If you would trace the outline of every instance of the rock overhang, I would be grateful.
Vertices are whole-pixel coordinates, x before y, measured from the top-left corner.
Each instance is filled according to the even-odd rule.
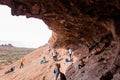
[[[78,1],[76,0],[72,1],[68,0],[56,0],[58,1],[52,0],[46,0],[48,1],[42,0],[36,0],[32,1],[28,0],[1,0],[0,3],[1,4],[8,5],[11,9],[11,14],[14,15],[18,16],[20,15],[24,15],[29,18],[32,17],[42,19],[48,26],[53,32],[53,34],[49,42],[50,43],[52,47],[62,47],[66,48],[67,46],[74,45],[73,47],[78,47],[79,45],[79,43],[90,43],[94,41],[95,41],[99,42],[103,37],[109,34],[111,34],[113,38],[116,38],[116,36],[118,37],[120,33],[119,31],[120,29],[118,25],[119,25],[120,20],[119,16],[120,10],[120,1],[118,0],[113,0],[115,1],[109,0],[106,1],[102,0],[82,0]]]

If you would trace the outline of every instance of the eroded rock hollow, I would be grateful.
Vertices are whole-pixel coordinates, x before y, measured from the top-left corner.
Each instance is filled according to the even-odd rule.
[[[88,62],[88,67],[83,68],[81,71],[76,70],[78,69],[73,68],[76,63],[72,64],[66,73],[68,80],[119,80],[120,78],[120,60],[119,62],[120,57],[119,52],[120,54],[120,42],[119,44],[120,38],[120,26],[119,28],[120,22],[120,0],[0,0],[0,4],[6,5],[10,7],[11,9],[11,14],[14,16],[24,15],[28,18],[32,17],[42,19],[48,26],[53,32],[52,36],[49,41],[51,47],[58,48],[64,48],[71,47],[75,51],[75,55],[79,58],[81,57],[77,55],[89,55],[88,52],[91,51],[91,44],[96,43],[100,46],[103,50],[102,54],[93,57],[92,59],[93,56],[89,58],[91,62],[92,63]],[[80,52],[80,48],[82,48],[85,50],[86,54]],[[95,63],[94,65],[91,64]],[[87,47],[85,48],[82,47]],[[92,62],[93,59],[93,63]]]

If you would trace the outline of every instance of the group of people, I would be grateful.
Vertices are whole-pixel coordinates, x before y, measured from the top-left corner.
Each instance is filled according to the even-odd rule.
[[[52,49],[52,57],[54,61],[57,61],[57,51],[54,49]],[[48,62],[45,57],[45,55],[40,61],[41,64]],[[49,52],[50,52],[50,51],[49,50]]]
[[[58,80],[58,78],[59,74],[61,79],[59,80],[66,80],[66,78],[64,74],[64,72],[63,74],[60,70],[60,66],[61,67],[59,63],[57,63],[55,64],[54,73],[54,80]],[[56,50],[54,49],[52,49],[52,57],[54,61],[58,61],[57,56],[58,54]],[[48,62],[44,56],[40,61],[40,65],[41,64]],[[49,52],[50,52],[50,51],[49,50]],[[70,51],[69,50],[69,52],[70,52]],[[70,60],[69,59],[69,61],[70,61]]]
[[[66,80],[66,78],[64,74],[65,73],[60,72],[60,64],[56,63],[55,65],[54,74],[55,75],[54,80],[58,80],[58,75],[60,75],[60,80]],[[72,56],[73,52],[72,48],[67,48],[67,57],[65,58],[65,62],[71,62],[72,60]],[[79,70],[80,69],[85,66],[85,64],[83,60],[84,59],[81,59],[79,64],[78,65]],[[53,49],[52,52],[53,56],[53,60],[56,61],[57,59],[57,51]]]
[[[69,48],[67,50],[68,55],[66,59],[65,60],[66,62],[70,62],[72,58],[72,50],[73,49]],[[52,57],[54,61],[57,61],[58,60],[57,57],[58,54],[56,50],[54,49],[52,49]]]
[[[54,80],[58,80],[58,78],[59,74],[61,79],[59,80],[66,80],[66,78],[64,74],[60,71],[60,66],[61,68],[60,64],[56,63],[55,65],[54,72]],[[99,44],[94,41],[91,45],[90,43],[89,50],[89,51],[93,56],[93,54],[97,54],[101,52],[103,49],[99,47]],[[67,48],[67,52],[68,56],[65,58],[65,62],[71,62],[72,60],[72,55],[73,51],[72,48]],[[52,51],[52,57],[54,61],[58,61],[57,57],[58,55],[57,51],[53,48]],[[79,60],[78,69],[80,69],[85,66],[85,63],[83,59],[81,59]],[[9,70],[4,73],[7,74],[14,71],[15,70],[15,66],[12,66]],[[24,67],[24,60],[23,57],[20,61],[20,68],[19,66],[20,69]],[[44,56],[43,59],[40,60],[41,65],[42,64],[48,62]],[[50,49],[49,47],[49,51],[50,53]]]
[[[54,80],[58,80],[58,76],[59,74],[61,79],[59,80],[66,80],[66,79],[65,75],[61,72],[60,71],[60,64],[56,63],[55,65],[54,74],[55,75]],[[73,52],[72,48],[67,48],[67,55],[68,55],[65,60],[65,62],[71,62],[72,60],[72,56]],[[57,61],[57,52],[54,48],[52,51],[53,60],[56,61]],[[85,61],[84,63],[83,59],[80,59],[80,63],[78,65],[78,69],[80,69],[85,66]]]
[[[66,80],[66,79],[65,75],[61,72],[60,71],[60,64],[56,63],[55,65],[54,74],[55,75],[54,80],[58,80],[58,76],[59,74],[61,79],[59,80]],[[73,52],[72,48],[68,48],[67,51],[68,56],[66,57],[65,62],[71,62],[72,60],[72,56]],[[85,63],[83,59],[80,59],[78,66],[78,69],[80,69],[85,66]],[[53,57],[53,60],[55,58],[56,60],[56,57]]]
[[[54,80],[58,80],[58,78],[59,74],[61,79],[59,80],[66,80],[66,78],[64,74],[64,72],[63,74],[60,70],[60,66],[61,68],[60,64],[56,63],[55,65],[54,72]],[[70,48],[68,48],[67,51],[68,56],[65,60],[65,62],[71,62],[72,58],[72,49]],[[57,58],[57,51],[54,49],[52,49],[52,57],[54,61],[55,61],[59,60]],[[24,60],[26,60],[22,58],[21,60],[20,58],[20,66],[19,67],[20,69],[24,67]],[[12,72],[15,70],[15,66],[12,66],[9,70],[4,73],[6,74]],[[78,66],[79,69],[85,65],[82,59],[81,58],[80,63]],[[42,64],[48,62],[44,56],[43,59],[40,60],[41,65]]]
[[[68,55],[65,60],[67,62],[71,62],[72,58],[72,50],[73,49],[69,48],[67,50]]]
[[[61,67],[59,63],[57,63],[55,64],[54,73],[54,80],[58,80],[58,76],[60,75],[60,80],[66,80],[66,78],[64,74],[64,72],[63,74],[60,70],[60,66]],[[66,62],[70,62],[72,57],[72,49],[70,48],[68,48],[67,51],[68,56],[65,60]],[[52,51],[51,49],[53,61],[58,61],[57,57],[58,55],[57,51],[53,48]],[[44,56],[40,61],[41,64],[48,62]],[[49,51],[50,53],[50,50]]]
[[[15,70],[15,66],[11,66],[10,69],[5,72],[5,74],[7,74],[13,72]],[[26,59],[22,58],[20,60],[20,68],[19,66],[20,69],[24,67],[24,60]]]
[[[60,66],[61,68],[60,64],[56,63],[55,65],[54,72],[54,80],[58,80],[58,78],[59,74],[61,79],[59,80],[66,80],[66,78],[64,74],[64,72],[63,74],[60,70]],[[72,58],[72,49],[70,48],[68,48],[67,51],[68,56],[65,60],[65,62],[71,62]],[[57,54],[58,54],[56,50],[54,49],[52,49],[52,57],[54,61],[55,61],[59,60],[57,58]],[[19,67],[20,69],[24,67],[24,60],[26,59],[22,58],[20,60],[20,66]],[[15,66],[12,66],[9,70],[4,73],[7,74],[14,71],[15,70]],[[84,66],[84,63],[81,58],[80,62],[79,66],[78,64],[79,69]],[[41,65],[42,64],[48,62],[44,56],[43,59],[40,60]]]

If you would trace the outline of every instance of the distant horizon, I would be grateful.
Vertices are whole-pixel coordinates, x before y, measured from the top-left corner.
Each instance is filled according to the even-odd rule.
[[[16,46],[17,47],[23,47],[36,48],[41,46],[47,43],[48,43],[48,41],[52,34],[52,32],[42,20],[35,18],[26,18],[26,16],[13,16],[11,15],[11,11],[9,7],[8,6],[0,5],[0,41],[6,43],[4,42],[9,43],[10,43]]]
[[[38,48],[47,44],[47,43],[44,44],[37,47],[30,47],[29,45],[25,45],[24,43],[16,41],[1,41],[0,39],[0,45],[6,45],[10,44],[14,47],[25,48]]]

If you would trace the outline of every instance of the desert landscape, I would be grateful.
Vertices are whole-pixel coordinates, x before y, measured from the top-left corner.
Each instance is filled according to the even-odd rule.
[[[8,65],[15,62],[24,56],[31,52],[35,50],[35,48],[25,48],[15,47],[11,45],[13,44],[3,44],[1,45],[0,46],[0,66]]]
[[[59,53],[58,57],[58,61],[54,61],[52,58],[52,55],[51,50],[49,53],[49,46],[47,45],[44,46],[30,53],[25,56],[24,57],[25,60],[24,65],[25,65],[24,68],[20,69],[19,68],[20,64],[19,60],[8,66],[1,66],[0,73],[0,80],[50,80],[48,79],[52,80],[54,79],[54,75],[53,70],[54,72],[55,63],[60,63],[61,65],[61,72],[65,73],[68,66],[72,64],[75,60],[76,62],[76,58],[73,58],[75,59],[71,62],[67,63],[66,64],[65,59],[67,55],[67,54],[65,49],[57,49],[58,54]],[[4,72],[5,74],[5,70],[6,72],[8,68],[9,69],[11,66],[15,66],[15,71],[5,75]],[[40,60],[44,57],[46,57],[46,60],[49,62],[42,64],[40,64]],[[63,56],[65,57],[62,57]]]

